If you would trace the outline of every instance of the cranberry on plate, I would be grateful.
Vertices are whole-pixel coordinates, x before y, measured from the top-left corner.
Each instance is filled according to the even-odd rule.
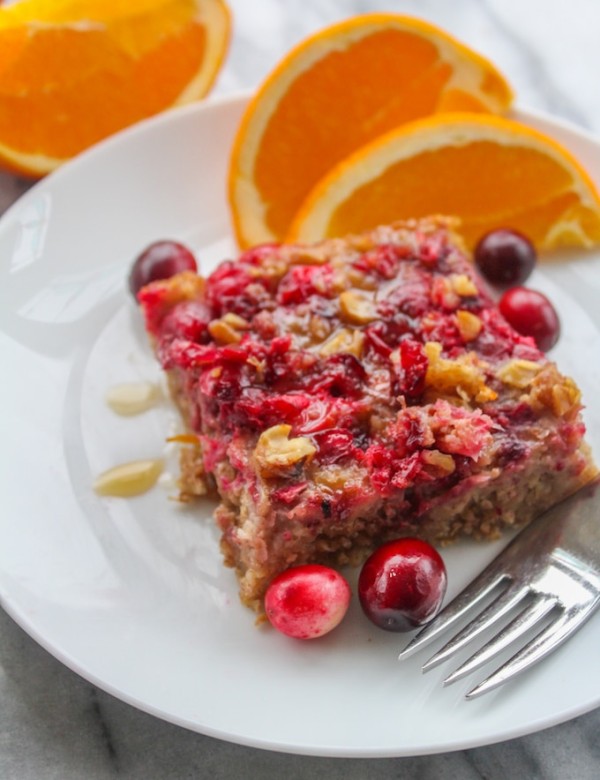
[[[439,553],[428,543],[416,538],[405,537],[383,544],[367,559],[360,573],[358,585],[359,600],[366,615],[376,626],[389,631],[409,631],[426,623],[438,612],[446,592],[447,576],[445,565]]]
[[[143,286],[159,279],[165,279],[184,271],[197,271],[196,259],[190,250],[184,245],[178,242],[170,240],[155,241],[147,247],[138,255],[133,264],[130,272],[128,281],[131,294],[136,298],[139,291]]]
[[[275,628],[288,636],[300,639],[313,639],[328,633],[339,624],[347,612],[351,595],[350,587],[344,577],[336,571],[328,567],[316,564],[307,564],[290,568],[277,576],[270,583],[265,596],[265,610],[269,620]]]
[[[499,310],[504,317],[515,330],[522,335],[532,337],[540,350],[545,352],[551,349],[557,342],[560,334],[560,322],[557,314],[549,299],[540,292],[523,287],[514,287],[504,293],[499,302]]]
[[[537,257],[535,247],[527,237],[517,231],[505,228],[489,231],[479,241],[474,252],[475,263],[483,275],[490,283],[500,286],[510,286],[523,284],[533,271]]]

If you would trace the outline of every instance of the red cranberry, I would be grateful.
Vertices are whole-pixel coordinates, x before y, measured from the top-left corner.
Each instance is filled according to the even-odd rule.
[[[268,618],[274,627],[288,636],[300,639],[311,639],[319,637],[334,629],[342,620],[348,608],[351,595],[350,587],[342,575],[328,567],[316,564],[307,564],[288,569],[274,578],[267,589],[265,597],[265,610]]]
[[[557,342],[560,334],[560,322],[557,314],[552,304],[542,293],[523,287],[515,287],[506,291],[501,298],[499,304],[499,310],[506,320],[520,335],[532,337],[540,350],[545,352],[551,349]]]
[[[428,366],[428,359],[421,344],[412,339],[404,339],[399,346],[399,362],[391,363],[394,374],[393,388],[395,392],[412,398],[420,396],[425,391],[425,378]]]
[[[517,231],[506,229],[498,229],[488,233],[481,238],[475,249],[475,262],[482,274],[493,284],[501,286],[509,286],[522,284],[530,275],[536,263],[536,250],[529,239]]]
[[[142,287],[155,280],[168,278],[183,271],[197,271],[197,265],[195,257],[188,248],[179,242],[168,240],[153,242],[135,259],[130,272],[128,281],[130,291],[135,298]]]
[[[378,548],[366,561],[359,576],[358,593],[361,605],[368,618],[378,627],[391,631],[409,631],[429,621],[439,610],[445,594],[447,583],[446,569],[443,560],[434,548],[422,540],[406,537],[387,543]]]

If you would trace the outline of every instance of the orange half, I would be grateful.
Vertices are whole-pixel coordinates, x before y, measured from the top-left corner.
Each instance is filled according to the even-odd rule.
[[[171,107],[198,99],[208,92],[218,72],[227,47],[230,23],[228,10],[223,0],[23,0],[17,4],[0,7],[0,162],[7,168],[32,176],[41,176],[89,146],[126,126]]]
[[[443,214],[460,217],[462,224],[461,232],[471,247],[486,231],[501,227],[517,229],[527,235],[541,250],[562,246],[591,246],[600,243],[600,198],[592,180],[571,154],[551,138],[520,123],[504,118],[478,114],[446,114],[416,122],[380,137],[344,160],[316,185],[298,211],[286,238],[295,241],[309,241],[363,231],[401,219]]]
[[[460,110],[501,113],[508,109],[513,96],[509,85],[492,64],[439,29],[423,21],[399,15],[380,13],[352,18],[328,28],[300,43],[271,73],[245,111],[231,154],[229,178],[229,198],[235,230],[240,246],[282,239],[302,201],[320,178],[341,159],[379,135],[409,121],[439,112]]]

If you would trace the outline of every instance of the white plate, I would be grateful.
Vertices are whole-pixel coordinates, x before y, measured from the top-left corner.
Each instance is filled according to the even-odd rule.
[[[177,420],[168,402],[136,418],[119,418],[107,408],[103,395],[113,383],[159,377],[135,308],[124,287],[131,259],[151,240],[171,236],[187,242],[197,251],[204,271],[234,251],[225,196],[225,170],[232,136],[246,100],[243,96],[187,108],[142,124],[102,144],[34,187],[0,221],[0,247],[3,443],[0,585],[3,606],[33,637],[70,668],[125,701],[172,722],[223,739],[276,750],[331,756],[403,756],[459,749],[506,739],[563,721],[600,704],[600,619],[595,619],[555,655],[509,687],[472,702],[462,700],[468,682],[441,689],[445,666],[422,677],[418,658],[399,665],[395,657],[407,638],[379,631],[363,618],[355,600],[341,628],[322,640],[302,643],[254,626],[252,614],[238,603],[235,576],[222,566],[208,504],[193,512],[172,502],[165,484],[134,500],[98,499],[91,487],[95,474],[130,459],[162,455],[165,434]],[[530,283],[550,294],[563,318],[564,331],[554,357],[583,387],[590,441],[600,454],[599,343],[600,256],[597,251],[541,268]],[[600,182],[600,146],[596,140],[549,119],[521,113],[521,118],[559,138],[578,155],[596,180]],[[464,544],[443,552],[449,569],[451,597],[497,552],[497,546]]]

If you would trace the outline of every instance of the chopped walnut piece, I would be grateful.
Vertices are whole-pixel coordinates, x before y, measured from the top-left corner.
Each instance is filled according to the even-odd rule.
[[[293,247],[289,259],[290,265],[323,265],[331,258],[326,247],[318,244],[313,246],[297,246]]]
[[[355,464],[346,465],[336,464],[329,464],[316,469],[313,475],[313,479],[316,485],[323,487],[331,491],[343,491],[348,492],[361,483],[364,478],[364,474],[360,468]]]
[[[472,279],[465,274],[451,274],[449,280],[453,290],[462,297],[476,296],[478,294],[478,290]]]
[[[256,371],[256,376],[258,381],[264,381],[264,377],[266,366],[266,362],[263,360],[261,360],[255,356],[251,356],[247,358],[246,363],[252,366]]]
[[[376,279],[371,276],[369,276],[359,269],[350,266],[347,271],[346,278],[350,285],[361,290],[370,291],[376,290],[378,286]]]
[[[218,344],[226,344],[239,343],[241,340],[241,333],[223,319],[217,319],[209,323],[208,330],[211,335]]]
[[[522,359],[513,359],[500,366],[495,375],[504,383],[515,388],[524,389],[531,385],[535,377],[543,367],[538,363]]]
[[[355,235],[352,235],[347,238],[348,243],[352,246],[352,248],[360,252],[366,252],[374,247],[376,244],[374,237],[370,234],[359,234]]]
[[[289,265],[283,259],[271,256],[263,259],[259,267],[249,267],[247,271],[250,277],[266,277],[274,281],[281,279],[289,270]]]
[[[339,297],[340,309],[340,316],[345,320],[351,323],[360,325],[370,323],[378,318],[376,309],[373,300],[361,295],[355,291],[348,290],[341,293]]]
[[[325,340],[331,333],[331,326],[330,321],[318,315],[312,315],[309,321],[309,331],[311,335],[316,341],[321,342]]]
[[[562,376],[554,364],[549,362],[533,379],[528,399],[534,409],[539,410],[543,407],[547,408],[558,417],[567,418],[575,416],[580,408],[581,394],[577,386],[571,378]]]
[[[482,328],[482,321],[478,316],[465,310],[460,310],[456,312],[457,326],[460,334],[464,341],[467,342],[474,340],[479,336]]]
[[[438,393],[454,395],[461,397],[465,394],[480,404],[497,398],[497,393],[485,384],[484,363],[478,359],[475,353],[467,353],[455,359],[446,359],[441,357],[442,345],[437,342],[427,342],[424,347],[425,352],[429,362],[425,379],[426,387]]]
[[[226,344],[239,343],[241,340],[241,335],[239,331],[243,331],[249,327],[248,321],[242,317],[232,312],[227,312],[221,319],[213,320],[208,326],[209,332],[218,344]]]
[[[222,317],[222,321],[226,323],[235,329],[240,330],[247,329],[249,325],[248,321],[244,318],[232,312],[228,312]]]
[[[453,457],[449,454],[440,452],[439,450],[423,450],[421,457],[424,463],[431,467],[436,471],[438,475],[443,476],[453,473],[455,469],[455,462]]]
[[[319,354],[323,357],[328,357],[335,354],[344,353],[349,353],[354,355],[355,357],[360,358],[362,354],[365,338],[365,334],[358,330],[340,329],[320,347]]]
[[[280,424],[271,427],[264,431],[260,436],[254,451],[254,460],[262,476],[271,477],[283,474],[297,463],[307,458],[311,458],[316,453],[316,448],[307,437],[302,436],[293,438],[288,438],[291,431],[291,425]]]

